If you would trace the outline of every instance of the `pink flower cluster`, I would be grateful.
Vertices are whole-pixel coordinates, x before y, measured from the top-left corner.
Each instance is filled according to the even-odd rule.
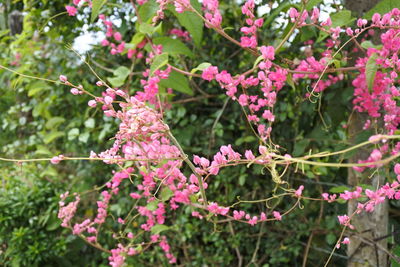
[[[190,41],[191,39],[190,35],[189,37],[189,33],[188,31],[184,31],[180,29],[176,28],[172,29],[171,29],[169,33],[172,35],[174,35],[184,40],[185,41]]]
[[[204,25],[209,28],[213,27],[216,28],[221,28],[222,17],[220,12],[218,8],[219,8],[219,1],[217,0],[203,0],[203,11],[205,12],[204,16],[208,22]]]
[[[278,67],[274,70],[272,70],[272,61],[274,58],[275,52],[273,46],[262,46],[260,50],[264,59],[258,64],[259,69],[257,77],[252,76],[246,77],[243,75],[232,77],[232,75],[225,70],[219,72],[217,66],[211,66],[203,70],[202,78],[209,81],[216,80],[222,88],[226,90],[227,95],[244,107],[248,107],[250,111],[250,114],[247,119],[257,125],[257,129],[260,136],[265,141],[269,136],[272,128],[260,123],[261,118],[271,123],[276,119],[272,112],[272,109],[276,102],[276,97],[277,93],[285,84],[287,75],[287,71]],[[262,96],[259,95],[259,90],[253,95],[248,94],[250,87],[260,86]],[[237,98],[238,86],[242,86],[244,93]]]
[[[254,0],[247,0],[243,6],[242,7],[242,13],[247,16],[246,22],[247,26],[241,28],[241,32],[249,36],[245,36],[241,37],[241,46],[244,47],[256,48],[257,46],[257,35],[256,37],[257,28],[261,28],[263,24],[263,18],[255,19],[254,11],[255,5]]]
[[[77,8],[75,7],[79,7],[79,5],[81,2],[82,1],[82,3],[87,2],[90,8],[92,6],[92,2],[91,0],[73,0],[73,4],[76,6],[73,6],[69,5],[65,6],[65,8],[69,16],[75,16],[77,13]]]

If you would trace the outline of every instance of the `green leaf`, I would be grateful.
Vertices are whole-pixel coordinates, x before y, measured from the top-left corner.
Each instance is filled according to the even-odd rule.
[[[137,32],[134,36],[133,34],[132,40],[131,38],[130,44],[134,44],[135,46],[139,44],[144,39],[145,35],[143,33]]]
[[[164,187],[161,192],[161,199],[162,201],[166,201],[170,199],[174,194],[172,190],[168,187]]]
[[[113,75],[114,73],[115,77],[111,77],[107,78],[107,79],[111,84],[113,87],[119,87],[123,85],[130,72],[130,71],[127,67],[121,66],[114,70]]]
[[[350,188],[346,186],[336,186],[338,187],[333,187],[329,189],[329,192],[332,193],[342,193],[346,190],[349,190]]]
[[[286,82],[291,86],[294,91],[296,91],[296,88],[294,83],[293,78],[291,73],[288,73]]]
[[[61,117],[53,117],[47,121],[45,127],[48,129],[55,129],[61,124],[64,122],[65,122],[65,118]]]
[[[152,35],[154,33],[155,29],[155,27],[147,23],[144,22],[140,24],[139,28],[139,32],[144,33],[142,34]]]
[[[366,64],[366,70],[365,70],[367,86],[368,86],[368,90],[371,92],[373,88],[374,81],[378,67],[376,63],[376,62],[378,55],[375,53],[373,53],[369,58]]]
[[[333,245],[337,240],[336,236],[334,234],[330,233],[328,234],[327,234],[325,238],[326,242],[330,245]]]
[[[114,70],[113,74],[117,77],[119,77],[123,79],[126,79],[128,76],[130,72],[130,71],[127,67],[123,66],[118,67],[116,70]]]
[[[179,92],[184,93],[189,95],[193,95],[193,91],[189,85],[188,79],[182,74],[175,71],[172,71],[169,76],[168,79],[162,79],[159,84],[166,88],[171,88]]]
[[[93,0],[92,3],[92,8],[91,19],[91,23],[93,23],[98,16],[101,8],[106,2],[108,0]]]
[[[204,63],[199,64],[196,68],[192,69],[190,73],[192,73],[192,74],[198,71],[202,71],[210,66],[211,66],[211,64],[207,62],[202,62]],[[191,79],[191,78],[192,77],[188,78]]]
[[[179,13],[175,11],[175,7],[170,9],[178,19],[179,23],[188,30],[197,46],[200,46],[203,34],[203,29],[204,25],[202,19],[193,12],[189,11],[186,11],[182,13]],[[191,4],[201,15],[201,7],[198,1],[196,0],[192,0]]]
[[[29,85],[27,89],[28,89],[28,96],[30,97],[35,95],[39,93],[40,92],[42,92],[51,88],[48,84],[43,81],[37,81],[30,84]]]
[[[156,235],[160,233],[169,229],[169,227],[165,225],[158,224],[151,228],[151,233],[152,235]]]
[[[261,54],[256,60],[253,65],[253,69],[254,68],[263,60],[263,56]]]
[[[306,10],[310,10],[314,8],[312,7],[314,7],[321,3],[324,0],[309,0],[306,5]]]
[[[157,55],[154,59],[152,64],[150,68],[150,76],[152,76],[156,70],[157,70],[164,66],[168,63],[168,54],[166,53],[162,53],[164,54]]]
[[[65,133],[63,132],[55,131],[57,132],[52,132],[49,134],[45,135],[44,139],[43,140],[45,144],[48,144],[52,142],[56,139],[60,137],[63,137]]]
[[[303,139],[295,143],[293,154],[293,156],[300,156],[302,155],[309,144],[310,140],[308,139]]]
[[[400,7],[400,0],[381,0],[371,9],[364,15],[364,18],[370,20],[372,17],[374,13],[378,13],[382,15],[389,12],[390,11],[394,8],[396,8]]]
[[[37,155],[53,155],[53,153],[45,146],[41,145],[37,145],[37,147],[35,153]]]
[[[163,47],[163,52],[165,52],[173,55],[174,54],[179,54],[186,55],[192,58],[194,57],[194,55],[190,50],[184,43],[177,39],[173,39],[169,37],[160,37],[153,39],[154,44],[159,45],[161,44]]]
[[[86,126],[84,127],[90,128],[91,128],[91,129],[95,127],[95,120],[92,118],[90,118],[86,120],[84,124]]]
[[[142,5],[139,9],[139,15],[142,21],[146,22],[152,18],[156,13],[159,8],[159,5],[153,0],[149,0],[149,1]]]
[[[72,129],[68,132],[68,140],[72,140],[79,136],[80,130],[78,128],[74,128]]]
[[[392,249],[392,253],[398,257],[400,257],[400,247],[399,245],[395,245],[397,246]],[[395,260],[396,259],[391,258],[391,263],[392,265],[390,266],[395,267],[400,267],[400,263]]]
[[[151,202],[146,205],[146,209],[150,210],[151,211],[155,211],[157,209],[159,201],[155,200]]]
[[[368,41],[365,41],[361,43],[361,47],[366,48],[364,49],[373,48],[379,49],[382,48],[382,45],[377,45],[373,44],[370,40],[366,40]]]
[[[83,143],[87,143],[88,140],[90,136],[90,133],[89,132],[85,132],[81,134],[80,133],[78,140]]]
[[[107,78],[109,82],[110,82],[113,87],[119,87],[123,85],[124,83],[124,79],[122,79],[119,77],[112,78],[111,76],[111,78]]]

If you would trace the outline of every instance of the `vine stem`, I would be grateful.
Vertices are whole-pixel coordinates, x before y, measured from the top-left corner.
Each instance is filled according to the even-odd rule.
[[[197,173],[196,168],[193,164],[188,158],[188,157],[183,150],[179,143],[170,131],[168,131],[168,135],[174,144],[179,150],[182,156],[185,163],[188,164],[188,165],[195,175],[197,177],[200,189],[200,190],[203,200],[204,207],[207,208],[207,200],[205,191],[203,183],[203,180],[201,175]]]

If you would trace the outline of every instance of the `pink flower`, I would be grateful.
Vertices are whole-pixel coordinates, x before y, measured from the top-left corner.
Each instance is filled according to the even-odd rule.
[[[77,95],[81,93],[80,92],[77,88],[72,88],[70,91],[73,95]]]
[[[332,24],[331,18],[329,17],[326,21],[321,23],[321,26],[331,26]]]
[[[274,60],[275,50],[274,52],[274,47],[272,46],[264,46],[260,47],[260,50],[264,59],[269,60]]]
[[[295,22],[295,21],[299,15],[299,12],[294,8],[290,8],[289,11],[289,17],[291,18],[291,22]]]
[[[396,175],[400,175],[400,165],[398,162],[394,167],[394,171]]]
[[[210,81],[214,79],[216,74],[218,74],[218,68],[214,66],[209,66],[209,67],[203,70],[202,74],[202,78],[205,80],[206,80]]]
[[[71,16],[75,16],[77,12],[77,9],[75,7],[71,6],[66,6],[65,8],[67,11],[70,17]]]
[[[319,9],[316,7],[314,7],[311,18],[311,20],[315,23],[317,22],[320,15]]]
[[[273,211],[273,215],[275,219],[280,221],[282,218],[281,214],[277,211]]]
[[[121,41],[122,40],[122,36],[121,33],[117,32],[115,32],[113,36],[116,41]]]
[[[67,77],[63,75],[60,75],[59,78],[60,81],[65,83],[66,81],[67,83]]]
[[[295,196],[300,197],[302,194],[302,190],[303,192],[304,187],[302,184],[295,192]]]
[[[97,103],[95,100],[92,100],[88,101],[88,106],[92,107],[92,108],[96,107]]]
[[[257,216],[253,216],[248,222],[250,225],[255,226],[253,225],[257,224],[257,220],[258,220]]]
[[[73,4],[77,6],[78,6],[81,0],[73,0]]]
[[[62,159],[63,161],[64,157],[63,155],[61,155],[53,157],[50,161],[52,164],[58,164]]]
[[[112,104],[113,100],[113,98],[109,96],[105,96],[104,98],[104,102],[107,106],[108,105]]]
[[[350,244],[350,239],[347,237],[345,237],[342,242],[342,244]]]
[[[251,150],[247,150],[246,149],[245,154],[246,159],[250,160],[254,160],[255,158],[255,157],[252,152]]]

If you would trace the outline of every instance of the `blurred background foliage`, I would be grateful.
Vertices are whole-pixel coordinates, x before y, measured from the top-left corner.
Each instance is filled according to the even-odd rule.
[[[41,162],[22,164],[1,163],[0,212],[0,261],[6,266],[107,266],[106,255],[93,248],[61,227],[57,217],[59,195],[65,191],[84,192],[102,184],[112,177],[111,168],[98,162],[68,161],[58,165]],[[192,266],[301,266],[307,256],[307,266],[322,266],[328,256],[341,230],[335,215],[346,213],[346,204],[327,205],[322,203],[303,201],[303,209],[294,211],[281,222],[262,223],[252,227],[235,222],[229,223],[207,222],[190,217],[190,207],[181,207],[174,217],[168,218],[171,230],[166,232],[179,265]],[[20,76],[0,69],[0,139],[1,155],[10,158],[46,158],[61,154],[69,156],[88,156],[90,151],[101,152],[111,144],[110,139],[117,130],[118,122],[105,117],[99,109],[92,109],[87,106],[88,96],[73,96],[65,86]],[[95,86],[96,78],[70,47],[79,48],[84,45],[78,36],[103,30],[100,24],[89,24],[90,12],[86,7],[77,17],[68,17],[64,8],[71,2],[59,0],[6,0],[0,3],[0,64],[23,74],[55,80],[62,74],[75,83],[80,83],[90,92],[100,95],[101,89]],[[311,103],[304,96],[311,81],[305,80],[285,87],[279,92],[272,140],[281,146],[281,152],[298,156],[305,153],[341,149],[349,145],[347,131],[343,128],[352,109],[351,73],[324,92],[321,102]],[[165,119],[187,153],[211,157],[221,145],[231,144],[240,153],[257,147],[257,142],[239,105],[229,100],[216,83],[207,83],[197,78],[189,81],[191,95],[175,91],[174,96],[169,98],[172,107],[165,111]],[[252,68],[254,57],[205,27],[198,44],[190,40],[186,45],[195,57],[177,54],[172,59],[173,64],[189,71],[205,61],[236,74]],[[222,205],[230,205],[239,199],[264,199],[271,195],[274,186],[268,174],[258,167],[239,166],[222,170],[219,176],[210,178],[208,196]],[[290,169],[285,178],[293,189],[304,183],[306,195],[317,197],[323,192],[340,193],[346,189],[347,170],[304,166],[303,170]],[[299,5],[299,1],[264,1],[257,2],[268,12],[264,16],[265,24],[259,34],[260,43],[270,45],[280,41],[289,28],[285,14],[290,7]],[[122,66],[129,68],[133,62],[120,55],[110,55],[108,49],[96,44],[83,55],[101,77],[112,77],[115,69]],[[130,3],[119,0],[106,3],[101,11],[120,24],[119,30],[128,43],[137,32],[132,20],[136,18]],[[279,53],[278,60],[289,66],[290,62],[305,58],[305,41],[318,38],[318,32],[313,29],[303,31],[290,40],[290,44]],[[244,23],[239,1],[221,1],[220,6],[223,17],[223,27],[233,38],[240,39],[239,29]],[[127,263],[132,266],[157,266],[168,265],[160,248],[156,247],[151,251],[129,259]],[[127,195],[111,205],[111,211],[117,216],[130,210],[129,187],[119,193]],[[140,89],[140,72],[146,68],[142,61],[136,63],[131,79],[123,86],[133,92]],[[8,17],[14,11],[20,11],[23,18],[23,31],[11,36]],[[92,215],[98,195],[92,192],[84,195],[79,214]],[[159,35],[163,37],[172,27],[180,27],[179,21],[168,11]],[[295,203],[290,197],[267,204],[283,211]],[[253,214],[266,210],[265,203],[255,204],[243,204],[239,207]],[[334,254],[332,265],[343,266],[348,258],[342,248]],[[319,5],[324,9],[342,8],[341,3],[334,1],[330,4],[312,0],[308,8]],[[391,213],[390,229],[398,226],[398,213]],[[324,43],[316,43],[312,48],[316,55],[325,49]],[[372,133],[361,132],[356,140],[363,141]],[[331,158],[330,161],[342,161],[351,156]],[[314,236],[307,252],[306,248],[310,235]],[[398,207],[399,203],[391,202],[392,207]],[[128,227],[138,227],[138,222]],[[110,239],[109,247],[115,246]]]

